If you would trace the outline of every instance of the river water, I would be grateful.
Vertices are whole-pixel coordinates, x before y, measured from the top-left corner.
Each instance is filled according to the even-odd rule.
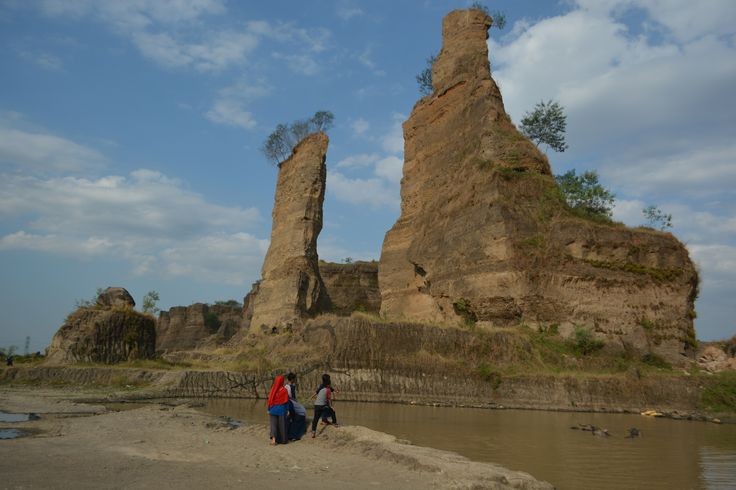
[[[335,406],[339,422],[344,425],[360,425],[410,440],[413,444],[457,452],[473,460],[498,463],[505,467],[530,473],[536,478],[548,481],[560,489],[668,489],[736,489],[736,426],[645,417],[640,415],[432,407],[374,403],[339,402]],[[224,415],[251,423],[267,424],[264,400],[214,399],[206,402],[205,411],[217,415]],[[579,424],[589,424],[608,429],[611,437],[595,436],[591,432],[570,429]],[[624,438],[632,427],[638,428],[642,435],[636,438]]]

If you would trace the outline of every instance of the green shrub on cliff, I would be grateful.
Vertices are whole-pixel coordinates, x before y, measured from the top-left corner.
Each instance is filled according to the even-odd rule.
[[[602,341],[593,338],[591,331],[583,327],[577,326],[574,331],[572,342],[576,352],[583,355],[587,355],[597,351],[603,348],[604,344]]]

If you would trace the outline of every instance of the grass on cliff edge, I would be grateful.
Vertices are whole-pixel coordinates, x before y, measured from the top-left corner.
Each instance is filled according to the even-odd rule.
[[[699,408],[708,412],[723,413],[736,413],[736,372],[722,372],[713,375],[704,381],[704,387],[700,395]]]

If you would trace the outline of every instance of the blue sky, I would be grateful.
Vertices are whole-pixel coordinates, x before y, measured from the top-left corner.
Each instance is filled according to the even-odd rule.
[[[325,225],[318,244],[321,259],[378,259],[383,236],[398,216],[403,141],[400,127],[419,97],[414,77],[441,45],[441,17],[450,10],[468,6],[468,1],[386,1],[240,2],[221,0],[36,0],[0,2],[0,346],[22,345],[31,336],[31,350],[43,350],[79,298],[91,298],[98,287],[125,286],[139,303],[148,290],[158,290],[161,308],[230,298],[240,300],[258,277],[268,243],[276,173],[258,150],[277,123],[308,117],[320,109],[332,110],[336,119],[329,148]],[[631,225],[642,224],[641,208],[652,203],[673,216],[673,233],[686,243],[703,276],[696,328],[699,339],[725,338],[736,333],[736,160],[736,3],[729,0],[668,0],[509,1],[487,2],[489,8],[507,13],[507,28],[490,32],[491,64],[514,122],[541,100],[556,99],[567,109],[569,151],[549,155],[554,171],[595,169],[617,196],[615,218]]]

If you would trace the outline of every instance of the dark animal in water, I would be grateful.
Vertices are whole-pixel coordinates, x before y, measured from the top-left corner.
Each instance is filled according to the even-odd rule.
[[[611,435],[607,429],[603,429],[593,425],[589,424],[579,424],[576,426],[569,427],[574,430],[578,430],[587,431],[591,432],[594,435],[607,437]]]
[[[633,438],[638,437],[642,435],[641,431],[637,428],[629,428],[628,431],[628,435],[624,437],[629,438]]]

